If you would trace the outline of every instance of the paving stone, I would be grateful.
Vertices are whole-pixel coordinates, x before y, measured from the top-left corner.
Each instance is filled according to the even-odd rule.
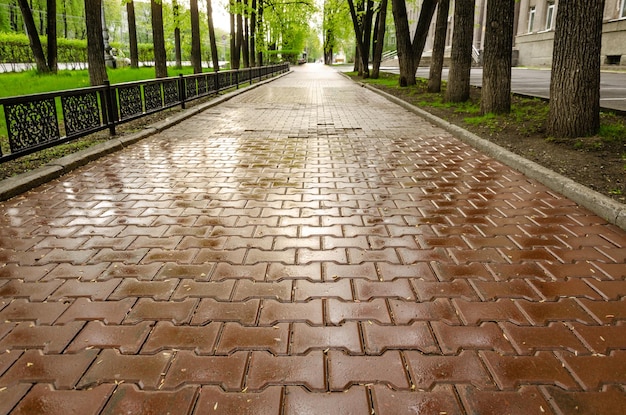
[[[199,300],[191,298],[178,302],[168,301],[157,301],[147,298],[140,298],[132,308],[124,320],[124,324],[135,324],[142,321],[155,321],[159,320],[170,321],[176,324],[183,324],[189,322],[193,314],[195,308]]]
[[[276,355],[286,355],[289,343],[289,325],[285,323],[281,323],[270,327],[244,327],[237,323],[225,323],[222,330],[216,349],[216,354],[231,354],[240,350],[264,350]]]
[[[477,354],[470,351],[462,351],[458,356],[449,356],[427,355],[420,352],[410,351],[405,353],[410,370],[412,382],[418,390],[431,390],[435,385],[444,383],[463,384],[471,384],[483,389],[486,388],[492,388],[493,383],[484,368]]]
[[[274,325],[281,322],[307,322],[313,325],[322,325],[324,321],[323,316],[323,309],[322,300],[317,299],[308,302],[290,303],[282,303],[270,300],[263,302],[263,306],[260,311],[259,325]]]
[[[117,387],[101,414],[104,415],[140,414],[151,414],[160,413],[165,414],[182,413],[186,414],[190,412],[196,399],[196,395],[199,388],[194,386],[184,387],[176,391],[145,391],[141,390],[135,385],[122,384]],[[98,387],[103,387],[106,385],[102,385]]]
[[[28,393],[32,386],[32,384],[26,383],[22,383],[18,384],[14,384],[13,386],[5,387],[0,393],[0,413],[9,414],[19,401]],[[30,411],[26,413],[34,413]]]
[[[366,302],[349,302],[333,299],[328,299],[326,309],[328,321],[332,324],[337,325],[349,321],[364,321],[377,322],[383,324],[391,324],[389,312],[386,303],[384,299],[376,299]]]
[[[512,300],[502,299],[490,302],[471,302],[454,299],[453,303],[464,323],[468,325],[477,325],[484,322],[489,322],[508,321],[518,325],[529,325],[528,321],[524,315]]]
[[[545,352],[539,352],[532,356],[503,356],[491,351],[480,352],[482,358],[495,380],[500,390],[512,390],[524,385],[555,385],[565,389],[575,390],[579,387],[569,372],[553,353]]]
[[[380,354],[388,350],[418,350],[424,353],[437,353],[438,349],[433,336],[426,322],[415,322],[409,325],[391,326],[385,326],[374,323],[368,322],[362,324],[363,336],[365,344],[365,350],[368,355],[375,354]]]
[[[312,391],[322,391],[326,390],[325,381],[324,356],[321,351],[312,351],[308,355],[292,356],[274,356],[265,352],[253,352],[250,361],[246,381],[246,386],[249,391],[258,391],[263,389],[267,386],[276,385],[288,385],[303,386]]]
[[[295,354],[306,354],[312,350],[341,349],[351,354],[361,354],[363,350],[361,343],[361,336],[356,322],[348,322],[339,326],[331,326],[315,327],[305,323],[293,323],[292,328],[291,352]]]
[[[470,301],[480,300],[476,292],[472,287],[467,280],[459,279],[453,281],[447,282],[430,281],[417,278],[411,281],[416,290],[421,301],[431,301],[437,298],[461,298]]]
[[[578,334],[581,341],[590,348],[593,353],[608,354],[610,350],[619,349],[624,348],[620,346],[626,342],[626,327],[623,323],[613,326],[601,325],[603,326],[590,326],[577,323],[572,323],[573,331]]]
[[[221,302],[211,299],[202,299],[196,309],[191,321],[191,325],[203,325],[208,322],[217,321],[233,321],[245,325],[252,325],[255,323],[260,304],[260,300],[250,300],[243,302]]]
[[[454,397],[455,393],[452,387],[448,385],[437,385],[430,391],[395,391],[384,385],[372,385],[372,397],[375,413],[383,415],[418,413],[430,413],[438,415],[460,415],[464,413],[459,403]]]
[[[257,282],[253,280],[242,280],[237,283],[232,299],[234,301],[242,301],[254,298],[266,298],[281,301],[288,301],[291,299],[292,285],[292,281],[286,280],[278,282]]]
[[[122,281],[119,279],[111,279],[103,282],[95,281],[84,282],[78,279],[68,279],[50,296],[50,300],[57,300],[66,298],[87,297],[94,301],[101,301],[106,300],[109,296]]]
[[[101,385],[92,389],[84,390],[55,390],[51,385],[41,384],[36,384],[20,402],[10,414],[25,414],[44,413],[52,415],[64,415],[72,413],[89,414],[95,415],[100,414],[107,400],[112,395],[115,385]]]
[[[381,281],[355,280],[354,283],[356,298],[362,301],[368,301],[375,298],[397,298],[407,300],[415,300],[415,296],[411,288],[409,281],[405,279],[398,279],[393,281]]]
[[[401,389],[408,390],[410,387],[402,359],[398,351],[389,351],[379,356],[350,356],[338,351],[328,351],[328,374],[330,390],[335,391],[345,390],[354,385],[371,384],[381,384],[388,385],[394,389]]]
[[[339,279],[334,282],[315,282],[302,279],[294,281],[294,301],[305,301],[316,298],[336,298],[351,301],[353,298],[352,291],[349,279]]]
[[[200,391],[199,397],[195,407],[194,413],[199,415],[213,412],[227,414],[242,414],[277,415],[281,413],[282,401],[282,387],[276,386],[271,386],[259,392],[225,392],[221,388],[214,386],[203,386]]]
[[[96,358],[94,353],[91,358],[95,357],[95,361],[78,382],[77,387],[82,389],[96,386],[105,383],[119,383],[137,384],[141,389],[154,390],[158,387],[163,373],[165,373],[165,369],[172,358],[172,352],[163,352],[152,355],[123,355],[113,349],[103,349]],[[90,350],[87,352],[95,352],[95,350]]]
[[[0,339],[0,350],[36,349],[40,347],[45,354],[61,353],[83,327],[84,322],[75,322],[60,326],[37,326],[30,322],[20,322],[4,336]]]
[[[71,389],[75,387],[80,378],[97,356],[97,351],[93,350],[88,350],[77,354],[69,355],[45,355],[39,350],[26,350],[19,358],[0,378],[0,388],[18,383],[28,382],[33,383],[52,383],[56,389]]]
[[[128,297],[148,297],[158,301],[168,300],[180,281],[173,279],[158,281],[142,281],[131,278],[124,278],[116,290],[108,297],[112,300],[119,300]]]
[[[568,391],[555,387],[544,387],[551,400],[560,413],[565,414],[590,414],[619,415],[623,414],[626,409],[626,395],[621,387],[609,386],[604,391],[592,392]]]
[[[24,299],[18,299],[12,301],[0,311],[0,321],[30,321],[40,325],[50,325],[68,308],[68,304],[60,302],[30,302]]]
[[[566,298],[555,302],[530,302],[523,300],[519,300],[516,302],[528,317],[531,322],[535,325],[539,325],[544,326],[554,321],[574,321],[581,322],[585,324],[593,324],[594,320],[591,315],[584,310],[574,299]],[[582,301],[587,301],[583,299]]]
[[[27,282],[23,282],[13,279],[0,287],[0,297],[25,298],[32,302],[41,302],[47,299],[62,283],[61,281],[39,282],[33,283]]]
[[[66,353],[74,353],[93,348],[99,349],[112,348],[118,349],[123,354],[132,354],[137,353],[142,344],[145,340],[152,328],[150,323],[144,322],[136,325],[112,326],[106,326],[100,321],[90,321],[84,327],[68,347]],[[54,326],[57,330],[62,327]]]
[[[408,324],[414,321],[442,321],[451,324],[459,324],[458,317],[451,304],[448,300],[441,298],[430,302],[422,302],[414,303],[405,301],[393,300],[389,300],[390,307],[394,320],[396,324]]]
[[[141,348],[141,354],[153,354],[157,352],[168,350],[177,350],[186,349],[195,351],[198,354],[210,354],[214,352],[215,344],[221,324],[219,323],[212,323],[202,326],[179,326],[167,321],[158,321]]]
[[[508,323],[501,323],[505,334],[506,338],[510,340],[519,355],[531,355],[541,350],[565,350],[579,354],[589,354],[590,352],[581,342],[570,328],[559,322],[560,323],[551,323],[545,327],[540,327],[518,326]]]
[[[284,413],[289,415],[312,414],[312,413],[325,414],[335,413],[348,415],[351,414],[365,414],[371,412],[367,391],[365,387],[361,386],[354,386],[347,390],[341,392],[319,393],[311,393],[300,387],[287,387],[284,397]]]
[[[457,387],[461,400],[468,413],[473,414],[490,415],[511,414],[509,415],[543,414],[555,414],[551,406],[546,400],[539,389],[533,386],[524,386],[515,391],[495,391],[481,390],[472,386],[463,385]]]
[[[176,301],[188,298],[212,298],[219,301],[227,301],[231,298],[231,294],[235,285],[235,280],[227,280],[218,282],[198,281],[191,279],[182,279],[179,283],[176,289],[170,298]]]
[[[577,356],[566,352],[559,353],[560,358],[564,361],[566,366],[580,382],[583,386],[585,390],[598,391],[604,384],[623,384],[624,380],[624,374],[626,370],[626,351],[622,350],[617,350],[608,355]]]
[[[77,298],[59,318],[56,322],[58,324],[66,324],[75,321],[83,321],[100,320],[107,324],[120,324],[132,307],[135,302],[135,298],[128,298],[118,301],[92,301],[86,298]]]
[[[626,319],[626,298],[622,297],[617,301],[611,301],[613,302],[598,300],[600,301],[594,301],[586,299],[580,299],[579,302],[597,321],[603,324],[614,324],[618,321],[622,321]],[[585,322],[581,316],[580,322]]]
[[[198,356],[192,351],[184,350],[177,353],[169,368],[160,386],[163,390],[174,390],[184,385],[190,384],[213,385],[219,386],[226,391],[241,391],[244,376],[244,372],[248,354],[244,352],[239,352],[229,356]]]
[[[514,350],[502,329],[496,323],[490,322],[483,323],[477,326],[469,326],[449,325],[442,322],[434,321],[431,322],[432,328],[442,352],[446,355],[455,355],[459,353],[463,350],[493,350],[503,354],[514,354]]]

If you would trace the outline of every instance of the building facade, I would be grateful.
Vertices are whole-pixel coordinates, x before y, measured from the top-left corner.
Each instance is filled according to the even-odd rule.
[[[514,65],[536,67],[550,67],[552,59],[555,26],[559,0],[520,0],[516,2],[514,35]],[[605,0],[602,46],[602,65],[606,65],[626,67],[626,0]],[[486,20],[487,0],[476,0],[475,25],[473,45],[476,51],[483,51]],[[408,5],[412,33],[416,26],[422,1],[418,0],[416,4]],[[448,33],[446,43],[447,49],[446,53],[449,57],[454,21],[453,16],[454,0],[451,0]],[[433,19],[425,48],[425,56],[430,55],[434,39],[435,19]]]
[[[518,52],[518,64],[524,66],[551,66],[556,16],[559,0],[520,0],[517,16],[517,27],[515,41],[515,48]],[[626,0],[606,0],[604,14],[602,44],[602,64],[626,66]]]

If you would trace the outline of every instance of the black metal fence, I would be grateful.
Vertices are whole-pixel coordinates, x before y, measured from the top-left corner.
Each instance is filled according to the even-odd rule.
[[[5,98],[0,98],[0,111],[3,111],[7,137],[0,147],[0,163],[10,160],[70,141],[98,131],[109,129],[111,135],[115,135],[115,129],[117,125],[169,108],[180,105],[184,109],[187,102],[247,83],[261,80],[289,70],[289,63],[277,65],[175,77],[61,91],[49,93]]]

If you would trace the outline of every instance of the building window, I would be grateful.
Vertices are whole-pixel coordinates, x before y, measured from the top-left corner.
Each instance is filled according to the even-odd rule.
[[[620,18],[626,18],[626,0],[622,0],[620,14]]]
[[[547,5],[546,22],[546,30],[552,30],[554,27],[555,9],[555,5],[554,1],[549,1]]]
[[[531,7],[529,11],[528,26],[528,33],[532,33],[534,30],[535,17],[536,13],[536,9],[533,5],[533,7]],[[625,1],[626,3],[626,0],[624,0]]]

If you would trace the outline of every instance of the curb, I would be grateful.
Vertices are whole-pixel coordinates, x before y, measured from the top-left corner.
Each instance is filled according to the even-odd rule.
[[[280,78],[289,74],[291,71],[270,78],[230,92],[204,103],[182,111],[172,116],[145,127],[142,131],[135,133],[118,137],[114,136],[107,141],[52,161],[34,170],[0,181],[0,201],[5,201],[43,184],[58,178],[81,166],[104,156],[120,150],[176,125],[185,120],[206,110],[229,100],[238,95]]]
[[[379,89],[363,83],[358,83],[363,87],[380,95],[392,102],[424,118],[449,132],[462,141],[483,152],[489,156],[541,183],[552,190],[559,193],[596,214],[608,222],[626,231],[626,205],[618,202],[606,196],[557,173],[478,136],[462,128],[448,122]]]

